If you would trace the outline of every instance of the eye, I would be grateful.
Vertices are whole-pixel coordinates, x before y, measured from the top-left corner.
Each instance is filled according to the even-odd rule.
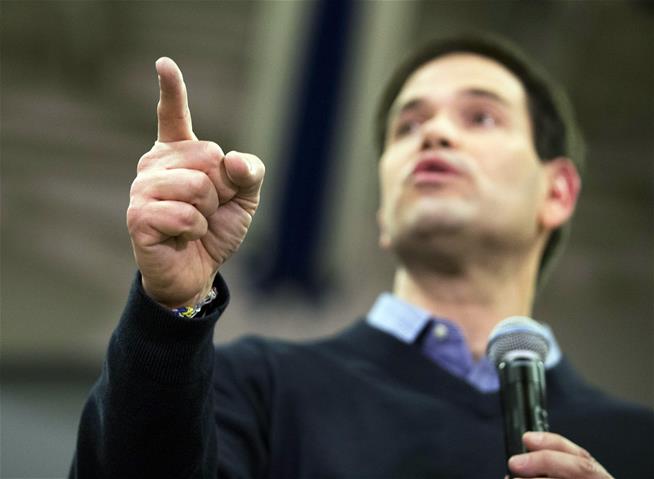
[[[482,127],[493,127],[499,125],[499,119],[493,114],[487,111],[483,110],[474,110],[468,113],[468,122],[472,125]]]
[[[489,104],[486,102],[470,102],[470,103],[462,105],[460,112],[464,124],[471,128],[477,128],[486,129],[499,127],[504,125],[505,115],[501,109]]]
[[[410,134],[418,130],[421,124],[419,120],[413,119],[406,119],[398,121],[393,130],[393,137],[399,138]]]

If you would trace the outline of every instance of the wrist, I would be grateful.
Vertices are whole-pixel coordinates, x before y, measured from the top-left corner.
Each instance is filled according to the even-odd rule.
[[[213,287],[213,282],[215,278],[213,278],[202,286],[200,290],[195,294],[185,288],[173,285],[164,285],[147,279],[141,274],[141,287],[145,294],[152,300],[162,307],[171,310],[175,310],[183,308],[192,308],[201,303],[210,294]]]
[[[201,312],[204,307],[208,305],[216,299],[217,295],[217,289],[214,287],[212,287],[205,296],[194,304],[189,306],[185,306],[173,308],[170,308],[173,313],[180,317],[189,318],[194,318]]]

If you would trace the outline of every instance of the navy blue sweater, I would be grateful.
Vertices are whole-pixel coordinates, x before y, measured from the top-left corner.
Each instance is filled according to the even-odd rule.
[[[312,342],[292,343],[250,337],[215,350],[212,341],[213,326],[227,305],[228,293],[223,281],[218,279],[220,302],[208,317],[190,320],[178,318],[148,299],[136,280],[119,325],[112,336],[102,374],[91,393],[80,421],[77,447],[70,478],[307,478],[381,479],[386,478],[462,478],[501,479],[505,473],[501,416],[498,394],[484,394],[435,365],[416,349],[360,321],[334,337]],[[547,373],[550,428],[585,447],[618,479],[653,477],[654,471],[654,414],[647,409],[612,398],[588,385],[565,360]]]

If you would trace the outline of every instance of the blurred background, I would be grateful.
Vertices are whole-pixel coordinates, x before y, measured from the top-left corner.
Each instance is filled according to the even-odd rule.
[[[289,338],[312,337],[334,332],[367,312],[378,293],[391,288],[393,261],[377,250],[377,175],[371,122],[376,100],[395,63],[410,49],[435,35],[481,28],[504,34],[541,61],[570,92],[590,148],[588,172],[568,251],[538,300],[535,317],[552,325],[565,353],[592,382],[623,398],[654,406],[654,374],[652,162],[654,150],[654,59],[654,7],[648,1],[466,1],[356,2],[337,0],[302,2],[181,2],[1,1],[1,330],[0,477],[5,478],[64,478],[73,453],[78,418],[87,393],[99,372],[107,342],[120,314],[135,270],[124,220],[130,186],[139,157],[150,148],[156,137],[155,111],[158,93],[154,62],[162,54],[175,58],[185,74],[196,135],[232,149],[257,153],[268,165],[262,205],[242,251],[223,269],[234,299],[216,330],[216,342],[225,342],[247,332]]]

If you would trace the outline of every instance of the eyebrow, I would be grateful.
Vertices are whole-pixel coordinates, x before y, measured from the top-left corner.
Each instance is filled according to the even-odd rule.
[[[504,98],[500,95],[496,93],[489,90],[477,88],[471,88],[463,91],[461,93],[462,96],[468,96],[486,98],[506,106],[510,105],[509,101]]]
[[[423,98],[414,98],[402,104],[395,103],[389,110],[387,118],[390,120],[406,112],[420,109],[426,102]]]
[[[481,88],[469,88],[457,93],[457,96],[480,98],[487,99],[505,106],[509,106],[510,102],[500,95],[492,91]],[[403,113],[420,109],[427,101],[423,98],[419,97],[410,100],[403,104],[396,104],[391,107],[389,111],[388,118],[390,120]]]

